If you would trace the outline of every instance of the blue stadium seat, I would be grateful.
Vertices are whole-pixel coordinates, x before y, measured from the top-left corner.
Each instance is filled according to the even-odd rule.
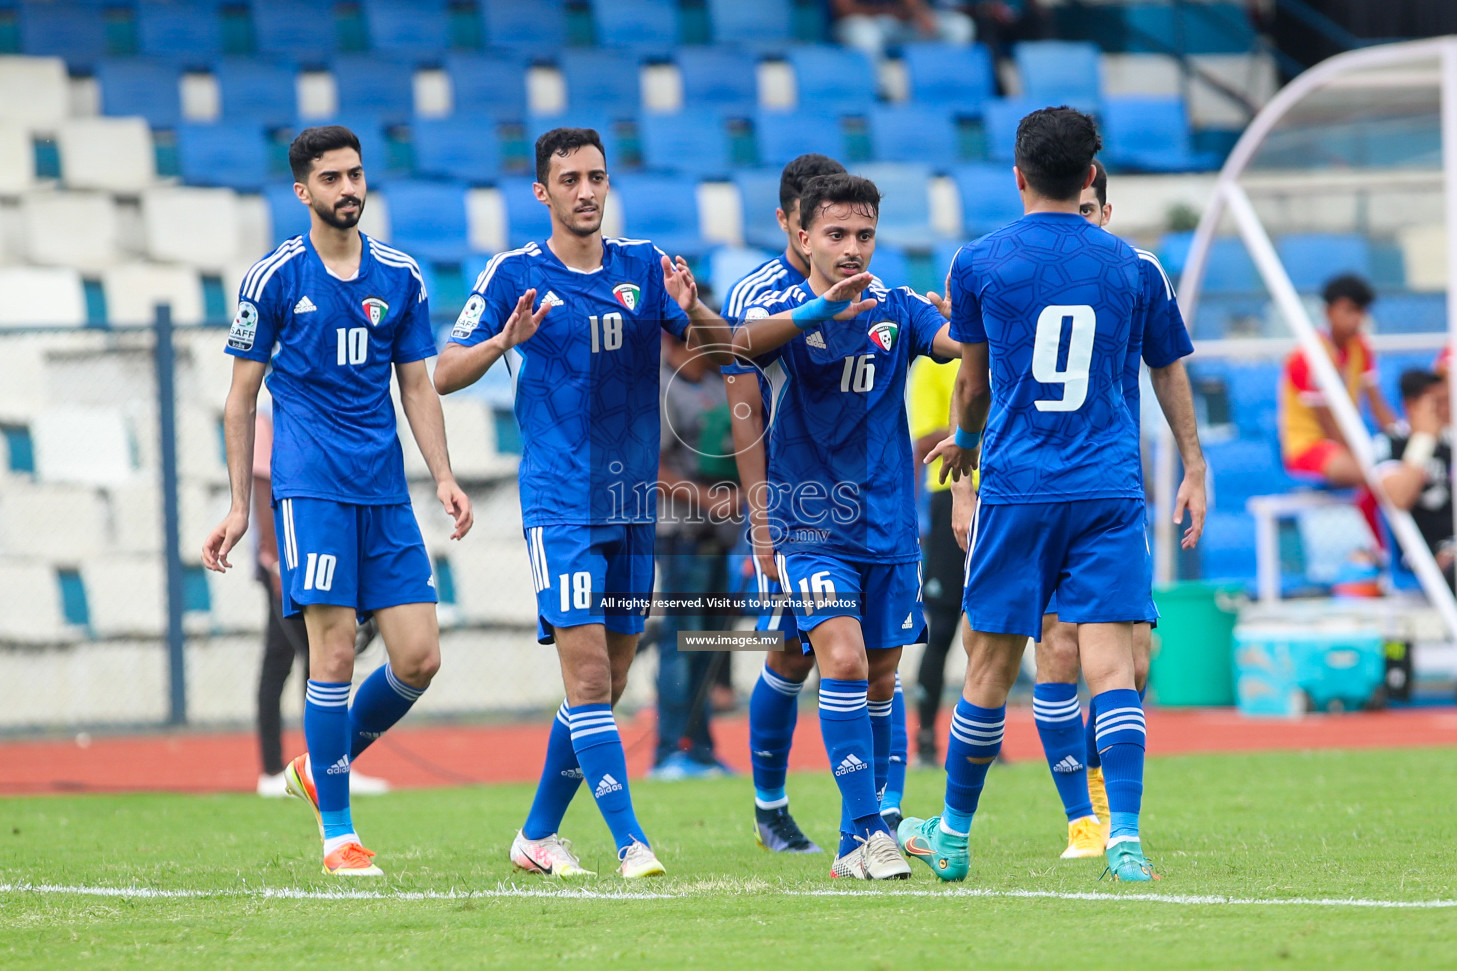
[[[722,118],[713,109],[694,109],[672,114],[644,113],[637,124],[644,167],[659,172],[677,172],[701,178],[726,177],[733,170],[728,134]]]
[[[1023,214],[1023,204],[1012,172],[1008,166],[989,163],[976,163],[956,167],[950,172],[960,194],[964,232],[969,236],[975,238],[1000,228],[1020,218]]]
[[[498,183],[507,216],[507,226],[509,245],[514,248],[519,247],[530,241],[542,241],[552,233],[548,209],[534,197],[532,187],[533,177],[503,177]]]
[[[337,49],[338,41],[332,11],[321,11],[318,5],[297,0],[252,0],[251,9],[256,48],[260,53],[291,56],[306,65],[323,65]]]
[[[291,183],[274,182],[264,187],[262,194],[268,208],[272,230],[272,244],[277,245],[289,238],[309,232],[310,220],[308,208],[298,200]]]
[[[909,78],[911,100],[958,114],[980,115],[986,104],[995,97],[996,86],[992,58],[983,44],[957,45],[937,43],[914,43],[903,45],[902,54]]]
[[[786,56],[794,73],[799,107],[803,110],[865,114],[876,100],[877,72],[867,56],[859,50],[825,45],[800,45],[789,49]]]
[[[1021,78],[1023,97],[1038,102],[1041,107],[1067,104],[1087,111],[1096,110],[1101,100],[1101,77],[1100,54],[1096,44],[1070,41],[1030,41],[1016,45],[1014,56]]]
[[[1204,443],[1205,455],[1210,472],[1214,509],[1230,512],[1245,511],[1247,500],[1252,496],[1284,493],[1297,488],[1300,484],[1286,473],[1280,461],[1277,446],[1273,441],[1261,437],[1235,439],[1227,441],[1210,440]]]
[[[526,118],[527,148],[534,146],[534,141],[547,131],[560,127],[576,127],[592,129],[598,132],[606,151],[609,163],[609,171],[625,155],[629,139],[623,134],[622,127],[608,114],[593,110],[570,110],[564,113],[546,116],[531,114]]]
[[[297,101],[295,72],[292,66],[256,58],[227,58],[217,62],[213,69],[218,85],[222,119],[232,121],[254,121],[274,127],[290,126],[297,116]]]
[[[1385,332],[1418,333],[1436,333],[1447,331],[1447,319],[1445,293],[1379,293],[1377,302],[1373,305],[1372,313],[1381,324],[1381,330]]]
[[[466,187],[461,183],[400,180],[391,182],[386,190],[389,202],[391,234],[389,244],[420,260],[459,262],[468,251],[468,229],[465,199]]]
[[[226,187],[245,192],[257,192],[275,180],[270,173],[268,143],[261,125],[245,123],[183,124],[177,129],[177,143],[179,172],[184,182],[194,185]]]
[[[1369,241],[1362,235],[1310,233],[1306,234],[1286,234],[1276,241],[1276,250],[1296,289],[1307,293],[1318,292],[1327,280],[1342,273],[1356,273],[1369,279],[1371,272],[1371,255]]]
[[[753,56],[738,49],[726,47],[685,47],[674,51],[673,58],[680,73],[684,106],[695,110],[700,106],[713,107],[744,117],[751,117],[758,103],[756,62]]]
[[[480,0],[479,7],[484,22],[486,42],[492,47],[515,49],[541,54],[553,53],[568,44],[568,30],[565,0]]]
[[[1263,292],[1263,285],[1256,268],[1241,239],[1234,237],[1217,237],[1212,241],[1201,288],[1205,294],[1247,294]],[[1158,255],[1170,277],[1177,280],[1182,277],[1193,236],[1192,232],[1165,234]]]
[[[142,0],[138,3],[136,26],[139,53],[147,56],[164,57],[190,65],[208,63],[223,52],[222,25],[218,9],[214,3],[191,4],[156,0]]]
[[[759,109],[755,117],[755,129],[759,160],[762,165],[781,167],[800,155],[807,153],[821,153],[838,158],[844,156],[845,140],[839,115],[831,112],[798,110],[784,111]]]
[[[873,105],[869,114],[869,130],[874,159],[883,162],[921,162],[940,168],[949,167],[957,161],[958,136],[954,120],[945,110],[922,104]]]
[[[179,69],[175,63],[147,59],[130,58],[121,60],[103,59],[96,64],[96,77],[100,91],[103,114],[114,116],[142,116],[155,128],[174,128],[181,120],[181,106],[179,90]]]
[[[983,116],[988,159],[1011,163],[1014,157],[1016,132],[1022,118],[1044,105],[1023,98],[1009,98],[989,101],[983,110]]]
[[[667,52],[679,43],[680,31],[677,0],[592,0],[591,4],[598,43],[607,46],[646,51]]]
[[[561,53],[558,60],[566,85],[569,110],[599,112],[614,118],[634,118],[639,114],[641,97],[639,59],[636,54],[599,49],[570,49]]]
[[[416,119],[411,128],[417,176],[448,179],[475,184],[492,182],[498,177],[502,167],[502,153],[494,117],[487,115],[472,116],[458,112],[447,118]]]
[[[883,241],[877,235],[877,244],[868,269],[888,288],[911,285],[911,264],[905,249],[887,240]]]
[[[735,283],[775,254],[757,247],[717,246],[707,256],[707,272],[697,275],[701,286],[706,281],[714,299],[721,302]]]
[[[331,65],[338,93],[338,110],[350,114],[373,114],[390,123],[398,123],[409,119],[414,113],[413,67],[407,63],[370,54],[348,54],[335,57]]]
[[[1190,55],[1209,54],[1248,54],[1258,43],[1250,17],[1243,4],[1234,2],[1166,3],[1122,3],[1119,10],[1129,52],[1166,54],[1172,51],[1182,51]]]
[[[1219,159],[1215,155],[1194,151],[1189,120],[1182,97],[1124,96],[1104,99],[1101,127],[1105,145],[1103,157],[1110,168],[1126,168],[1152,172],[1202,170],[1218,167]]]
[[[695,179],[662,175],[624,175],[614,181],[613,191],[622,207],[625,237],[637,239],[650,239],[671,257],[682,255],[691,259],[704,253],[707,247],[701,236]]]
[[[420,62],[439,62],[451,45],[449,18],[444,0],[362,0],[362,7],[372,49],[387,55],[407,58]]]
[[[931,172],[930,166],[905,163],[877,163],[851,166],[853,172],[874,181],[881,194],[877,232],[877,239],[899,245],[923,245],[932,234],[928,188]]]
[[[513,58],[494,55],[454,54],[445,60],[445,69],[452,83],[453,111],[474,114],[490,114],[499,118],[519,121],[524,120],[527,111],[526,64]]]
[[[1244,436],[1264,436],[1272,441],[1276,439],[1279,394],[1283,371],[1283,361],[1244,362],[1226,365],[1227,390],[1232,416]]]
[[[739,43],[762,46],[787,43],[793,38],[793,4],[778,0],[707,0],[712,36],[715,43]]]
[[[1212,581],[1231,581],[1253,583],[1256,573],[1255,534],[1253,517],[1245,511],[1212,511],[1207,516],[1203,535],[1198,546],[1201,579]]]
[[[741,221],[745,240],[748,244],[774,251],[782,251],[786,244],[785,234],[778,226],[776,213],[779,203],[780,169],[743,169],[733,173],[733,181],[739,193],[741,205]]]
[[[338,125],[349,128],[359,140],[362,160],[369,185],[375,187],[397,171],[392,159],[387,138],[379,119],[372,115],[338,115],[334,117],[297,122],[285,134],[290,138],[305,127],[328,125]]]
[[[36,56],[51,56],[63,58],[71,68],[87,70],[108,53],[106,22],[99,12],[84,5],[60,2],[40,4],[28,3],[21,6],[19,13],[20,52]]]

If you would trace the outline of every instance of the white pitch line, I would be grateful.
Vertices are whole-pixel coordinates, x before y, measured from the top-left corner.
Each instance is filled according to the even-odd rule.
[[[357,890],[319,891],[296,888],[270,888],[201,890],[0,883],[0,893],[91,896],[136,899],[190,899],[235,898],[335,901],[357,900],[444,901],[501,898],[560,898],[572,900],[663,900],[700,898],[712,894],[712,889],[670,892],[600,891],[582,888],[538,889],[509,886],[475,890],[423,891],[391,891]],[[844,889],[775,890],[767,887],[760,889],[739,888],[751,894],[766,891],[765,895],[796,897],[853,897],[866,895],[931,898],[958,897],[1159,903],[1182,906],[1297,906],[1396,909],[1457,909],[1457,900],[1379,900],[1356,898],[1243,898],[1214,895],[1186,895],[1132,891],[1111,893],[1020,890],[996,890],[956,887],[939,890],[916,889],[876,891]]]

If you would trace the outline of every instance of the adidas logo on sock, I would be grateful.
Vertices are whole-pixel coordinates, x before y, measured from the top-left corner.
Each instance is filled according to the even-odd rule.
[[[821,332],[817,330],[808,334],[806,338],[806,345],[822,349],[827,349],[825,341]]]
[[[850,773],[868,768],[868,764],[851,753],[836,767],[834,775],[838,776],[842,776]]]
[[[329,767],[326,771],[327,774],[332,775],[343,774],[349,772],[350,766],[349,759],[347,754],[342,756],[338,761]]]
[[[906,618],[902,625],[902,629],[907,630],[911,629],[913,625],[913,612],[909,612]]]
[[[623,785],[609,774],[605,774],[594,791],[594,797],[600,799],[605,795],[623,789]]]
[[[308,296],[304,295],[297,303],[294,308],[294,313],[298,314],[314,312],[318,309]]]
[[[767,750],[755,750],[751,752],[753,756],[764,758],[770,758],[774,756],[774,752]]]
[[[570,778],[580,780],[584,778],[583,771],[579,768],[573,768],[560,771],[560,775],[565,778]]]
[[[1062,774],[1071,774],[1081,771],[1085,768],[1077,759],[1070,755],[1068,755],[1052,766],[1052,772]]]

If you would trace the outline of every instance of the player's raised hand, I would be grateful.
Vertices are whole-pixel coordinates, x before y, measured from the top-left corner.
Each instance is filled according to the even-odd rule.
[[[686,261],[681,255],[671,262],[666,255],[662,255],[661,260],[665,290],[685,312],[689,311],[699,299],[696,281]]]
[[[869,285],[874,277],[868,271],[859,273],[836,282],[821,295],[826,301],[837,302],[850,301],[850,306],[834,316],[834,320],[849,320],[875,307],[879,301],[873,298],[860,299],[861,295]]]
[[[945,296],[939,295],[934,291],[930,291],[926,294],[926,298],[937,307],[940,312],[948,321],[952,317],[952,306],[950,294],[951,290],[950,285],[951,281],[949,272],[945,282]]]
[[[1186,550],[1194,548],[1202,535],[1207,511],[1207,500],[1203,471],[1192,471],[1187,471],[1177,493],[1173,516],[1174,524],[1182,524],[1186,511],[1190,518],[1190,524],[1186,529],[1181,540],[1181,547]]]
[[[249,514],[245,511],[232,511],[207,537],[202,550],[202,559],[206,568],[218,572],[224,572],[232,566],[227,556],[246,532],[248,527]]]
[[[454,520],[455,528],[449,539],[458,540],[468,533],[473,524],[473,512],[470,499],[453,479],[437,484],[437,497],[446,511]]]
[[[533,312],[531,308],[536,298],[536,289],[530,288],[520,297],[516,306],[502,327],[501,336],[505,346],[509,349],[527,340],[535,334],[542,320],[552,305],[544,302],[538,310]]]

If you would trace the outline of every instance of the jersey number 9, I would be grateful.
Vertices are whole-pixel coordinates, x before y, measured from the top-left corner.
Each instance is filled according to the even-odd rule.
[[[1094,309],[1088,305],[1053,305],[1044,308],[1037,319],[1032,361],[1032,377],[1040,383],[1065,385],[1063,399],[1041,399],[1034,402],[1037,409],[1043,412],[1073,412],[1082,407],[1087,396],[1096,320]],[[1064,321],[1071,319],[1071,332],[1065,369],[1058,369],[1058,357],[1062,339]]]

